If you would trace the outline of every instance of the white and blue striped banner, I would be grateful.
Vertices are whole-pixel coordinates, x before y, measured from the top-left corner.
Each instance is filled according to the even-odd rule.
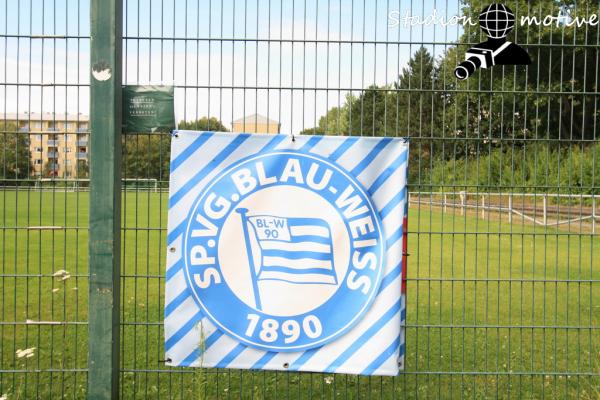
[[[396,375],[403,366],[405,306],[403,251],[406,219],[408,142],[401,138],[318,136],[292,136],[179,131],[172,138],[165,303],[165,351],[169,366],[184,366],[329,372],[371,375]]]

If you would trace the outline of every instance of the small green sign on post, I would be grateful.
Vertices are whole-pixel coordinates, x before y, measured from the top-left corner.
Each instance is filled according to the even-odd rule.
[[[123,133],[141,133],[170,132],[176,129],[174,111],[174,88],[171,86],[136,86],[124,86],[122,90],[123,113],[122,126]]]

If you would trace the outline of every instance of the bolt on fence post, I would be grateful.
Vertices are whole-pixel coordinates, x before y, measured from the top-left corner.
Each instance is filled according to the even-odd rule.
[[[120,301],[120,250],[121,186],[121,120],[122,0],[91,0],[91,79],[90,190],[89,243],[89,313],[88,375],[87,396],[91,399],[103,399],[118,398],[119,391]]]

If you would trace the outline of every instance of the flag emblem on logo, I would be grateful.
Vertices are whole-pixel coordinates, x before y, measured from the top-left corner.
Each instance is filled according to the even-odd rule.
[[[288,218],[269,215],[246,216],[247,209],[238,209],[245,227],[245,240],[249,253],[250,261],[254,268],[254,273],[257,280],[278,280],[300,284],[337,284],[333,261],[331,233],[328,224],[324,220],[316,218]],[[252,234],[257,240],[260,253],[260,263],[255,264],[251,243]]]
[[[253,280],[273,280],[299,284],[338,284],[333,263],[333,254],[331,232],[329,226],[325,220],[314,218],[296,218],[265,215],[247,216],[248,209],[243,208],[235,210],[241,215],[246,247]],[[261,308],[260,294],[256,284],[254,285],[257,308]],[[254,250],[252,245],[254,241],[258,244]]]

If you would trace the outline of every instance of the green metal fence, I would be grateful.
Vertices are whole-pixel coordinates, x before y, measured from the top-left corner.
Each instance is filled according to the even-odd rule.
[[[254,0],[0,0],[0,10],[0,208],[0,398],[102,397],[143,398],[600,398],[600,237],[596,233],[600,169],[599,123],[600,27],[589,18],[600,13],[600,2],[508,1],[518,21],[510,39],[524,47],[533,59],[530,66],[499,66],[477,72],[465,81],[458,81],[452,72],[470,46],[485,40],[478,26],[449,24],[452,15],[476,17],[486,1]],[[394,378],[306,373],[171,368],[165,366],[163,325],[169,134],[120,134],[120,84],[162,84],[175,86],[177,116],[182,128],[201,130],[231,130],[240,117],[261,113],[284,133],[407,136],[411,137],[409,235],[405,372]],[[562,15],[550,24],[520,23],[520,16],[543,18]],[[239,122],[244,131],[264,130],[256,118]],[[576,17],[588,18],[586,23],[570,26]],[[91,79],[91,70],[110,74]]]

